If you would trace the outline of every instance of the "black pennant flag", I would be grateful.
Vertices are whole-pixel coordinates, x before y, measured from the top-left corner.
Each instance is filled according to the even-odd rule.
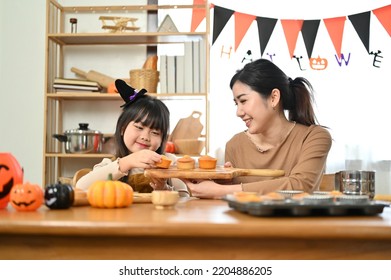
[[[320,22],[320,20],[304,20],[301,31],[307,52],[308,57],[309,59],[311,58],[314,45],[318,30]]]
[[[368,12],[364,12],[359,14],[351,15],[348,16],[348,17],[355,29],[357,33],[365,47],[368,53],[369,53],[369,44],[370,24],[370,17],[371,13],[369,10]]]
[[[259,40],[261,53],[261,57],[262,57],[265,49],[273,32],[275,26],[277,21],[277,19],[262,17],[257,17],[256,20],[257,21]]]
[[[213,34],[212,45],[216,40],[227,23],[230,18],[234,12],[235,11],[231,10],[217,6],[214,6],[214,17],[213,30]]]

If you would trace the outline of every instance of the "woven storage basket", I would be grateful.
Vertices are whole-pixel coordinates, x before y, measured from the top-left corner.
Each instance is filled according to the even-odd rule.
[[[133,87],[139,90],[143,88],[144,88],[150,93],[156,93],[157,91],[157,86],[159,79],[159,71],[151,69],[133,69],[135,70],[130,70],[130,80],[129,84]]]

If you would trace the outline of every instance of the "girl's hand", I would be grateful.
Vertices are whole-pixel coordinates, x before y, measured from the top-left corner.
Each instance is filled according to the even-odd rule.
[[[161,178],[150,178],[151,180],[150,186],[155,190],[173,190],[173,187],[172,187],[168,185],[166,180]]]
[[[153,151],[144,149],[130,154],[120,159],[119,162],[120,169],[122,172],[126,172],[133,168],[143,168],[145,169],[155,167],[156,163],[160,163],[162,155],[159,154]]]

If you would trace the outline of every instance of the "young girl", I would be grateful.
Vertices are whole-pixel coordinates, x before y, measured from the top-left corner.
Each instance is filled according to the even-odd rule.
[[[162,157],[168,137],[169,129],[169,111],[165,104],[161,101],[145,94],[145,89],[138,91],[134,89],[122,80],[116,80],[115,84],[118,91],[125,102],[122,106],[123,110],[117,122],[115,134],[115,140],[117,148],[116,155],[117,159],[113,161],[107,158],[103,159],[102,162],[94,166],[93,170],[78,180],[76,184],[76,188],[87,190],[92,183],[99,180],[106,180],[111,172],[113,180],[120,180],[126,182],[131,185],[134,191],[139,192],[150,192],[156,189],[172,189],[164,180],[154,179],[153,182],[148,178],[143,175],[144,169],[153,167],[160,162]]]
[[[312,192],[318,189],[325,167],[327,156],[331,147],[332,140],[329,131],[317,123],[312,104],[313,96],[311,83],[303,77],[290,78],[270,60],[260,59],[246,65],[232,77],[230,84],[235,104],[237,108],[236,115],[241,118],[247,129],[233,136],[226,144],[225,155],[226,166],[233,166],[238,168],[259,169],[281,169],[285,171],[285,177],[271,178],[249,176],[236,178],[229,184],[224,185],[211,181],[186,181],[187,185],[193,196],[208,198],[220,198],[227,194],[242,191],[249,191],[264,194],[279,190],[302,190],[306,192]]]

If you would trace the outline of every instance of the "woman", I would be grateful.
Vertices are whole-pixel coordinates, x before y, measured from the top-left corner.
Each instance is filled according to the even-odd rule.
[[[264,194],[278,190],[302,190],[306,192],[312,192],[318,188],[324,171],[328,153],[331,147],[331,135],[324,127],[318,125],[312,105],[312,86],[306,79],[299,77],[292,80],[279,68],[269,60],[260,59],[246,65],[232,77],[230,85],[237,108],[236,115],[243,120],[248,130],[235,135],[227,142],[225,153],[226,166],[251,169],[281,169],[285,171],[285,176],[278,178],[269,178],[248,176],[235,178],[230,185],[209,181],[185,181],[193,196],[203,198],[220,198],[227,194],[242,191],[253,191]]]
[[[150,192],[154,189],[172,189],[164,180],[154,179],[153,183],[143,175],[144,169],[154,167],[160,162],[163,154],[168,137],[169,129],[169,111],[165,104],[161,101],[145,94],[145,89],[138,91],[129,86],[122,80],[116,80],[115,84],[118,91],[125,102],[122,112],[118,119],[116,127],[115,138],[117,149],[117,159],[113,161],[107,158],[102,160],[102,162],[94,166],[93,170],[78,180],[76,188],[87,190],[92,183],[99,180],[107,180],[109,174],[112,174],[113,180],[119,180],[127,182],[133,187],[134,191],[141,192]]]

